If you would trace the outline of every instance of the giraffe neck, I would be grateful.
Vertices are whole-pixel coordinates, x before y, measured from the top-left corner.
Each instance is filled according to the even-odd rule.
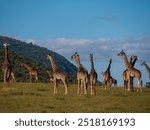
[[[8,47],[5,47],[5,56],[4,61],[7,62],[9,61],[8,54]]]
[[[110,71],[111,63],[110,61],[107,69],[109,71]]]
[[[77,58],[79,59],[75,59],[75,61],[77,65],[78,69],[79,68],[82,66],[80,62],[80,57]]]
[[[125,65],[127,69],[132,68],[132,65],[130,64],[126,55],[123,56]]]
[[[26,64],[25,63],[23,64],[24,66],[29,72],[32,71],[32,68]]]
[[[136,59],[135,59],[129,63],[133,66],[134,66],[136,61],[138,60]]]
[[[52,57],[50,55],[49,59],[51,64],[51,66],[54,72],[59,69],[58,68],[58,67]]]
[[[132,55],[130,58],[130,64],[132,64]]]
[[[91,64],[91,71],[95,71],[94,67],[94,63],[92,59]]]
[[[149,75],[150,75],[150,69],[147,64],[144,64],[145,67]]]

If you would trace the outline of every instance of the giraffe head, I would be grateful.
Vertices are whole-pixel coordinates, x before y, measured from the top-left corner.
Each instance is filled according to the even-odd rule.
[[[123,50],[116,55],[118,56],[124,56],[125,54],[125,52]]]
[[[145,60],[144,62],[142,62],[141,66],[145,66],[146,64]]]
[[[77,52],[75,52],[71,57],[72,60],[77,61],[78,61],[79,57],[79,56]]]
[[[3,42],[5,43],[3,44],[5,48],[7,48],[9,44],[7,42]]]
[[[133,55],[131,56],[132,62],[134,60],[138,60],[139,58],[137,56]]]
[[[112,63],[112,58],[110,58],[109,62]]]
[[[47,59],[50,59],[51,58],[51,54],[49,52],[47,55]]]
[[[91,62],[92,59],[93,61],[93,54],[91,53],[89,57]]]

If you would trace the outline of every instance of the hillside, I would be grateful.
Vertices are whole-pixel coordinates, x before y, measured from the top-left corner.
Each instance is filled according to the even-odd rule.
[[[21,68],[21,63],[27,63],[33,67],[39,70],[40,76],[40,81],[43,82],[47,81],[49,78],[48,79],[48,74],[46,73],[46,69],[49,68],[49,69],[51,68],[49,60],[47,60],[47,54],[50,52],[54,59],[58,65],[64,72],[68,73],[69,79],[71,82],[72,80],[73,82],[76,71],[76,67],[62,56],[56,53],[45,48],[34,45],[31,43],[27,44],[29,43],[24,42],[14,39],[6,37],[0,36],[0,67],[2,67],[3,60],[4,56],[4,52],[3,41],[7,41],[10,44],[9,49],[9,54],[10,60],[13,66],[17,81],[22,82],[20,81],[24,82],[29,81],[28,75],[28,71],[22,67]],[[2,81],[2,72],[0,68],[0,81]]]
[[[3,48],[3,44],[2,46],[3,41],[7,41],[10,44],[9,49],[17,54],[23,55],[24,56],[34,61],[47,67],[51,66],[50,65],[49,61],[47,59],[47,54],[50,52],[56,62],[60,68],[64,71],[68,73],[72,73],[71,74],[76,72],[76,67],[66,59],[62,56],[57,53],[42,47],[36,46],[38,45],[33,45],[32,43],[28,43],[24,42],[14,39],[2,36],[0,36],[0,48]]]

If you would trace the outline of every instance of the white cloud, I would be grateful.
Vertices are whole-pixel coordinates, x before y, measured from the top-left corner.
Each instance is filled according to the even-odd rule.
[[[72,54],[77,51],[79,53],[82,60],[88,60],[90,52],[91,53],[93,53],[96,60],[106,60],[110,58],[111,57],[115,59],[113,60],[119,60],[119,58],[117,55],[117,53],[123,49],[124,49],[128,56],[133,55],[133,54],[139,56],[141,60],[144,60],[150,62],[149,59],[150,51],[150,36],[143,36],[143,37],[135,39],[130,38],[126,39],[103,38],[99,38],[94,40],[84,39],[78,39],[72,38],[74,39],[68,38],[62,38],[50,39],[46,41],[38,41],[31,39],[25,41],[30,42],[32,42],[37,44],[40,46],[45,47],[51,50],[55,51],[69,59]]]

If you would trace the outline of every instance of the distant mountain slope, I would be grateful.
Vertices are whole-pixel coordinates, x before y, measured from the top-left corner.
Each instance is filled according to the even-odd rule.
[[[43,65],[31,60],[32,59],[29,59],[23,56],[16,54],[15,52],[9,51],[9,58],[13,68],[13,73],[14,71],[15,77],[17,82],[29,82],[29,75],[28,70],[27,70],[23,67],[21,65],[22,63],[26,63],[27,64],[35,69],[37,69],[39,73],[39,82],[49,82],[49,76],[46,72],[47,68]],[[2,68],[2,64],[4,60],[4,50],[1,50],[0,48],[0,68]],[[3,80],[2,75],[2,69],[0,69],[0,82],[4,81]],[[33,83],[35,80],[36,79],[33,79]]]
[[[36,63],[41,64],[47,67],[50,67],[50,63],[48,59],[47,61],[47,54],[50,52],[52,56],[53,56],[56,63],[62,70],[69,74],[74,74],[76,71],[77,70],[75,66],[62,56],[57,53],[42,47],[40,47],[36,45],[34,45],[31,43],[22,42],[22,41],[7,37],[1,36],[0,37],[0,49],[3,49],[3,44],[2,46],[3,41],[7,41],[10,44],[9,49],[10,50],[14,52],[15,52],[15,54],[19,55],[19,54],[32,60],[33,61],[38,62]]]
[[[17,82],[29,82],[29,75],[27,70],[21,66],[22,63],[26,63],[33,67],[33,68],[38,69],[39,75],[39,82],[49,82],[49,76],[46,71],[46,70],[51,68],[49,60],[47,60],[47,54],[50,52],[57,64],[64,72],[68,73],[68,78],[70,82],[76,82],[76,67],[62,56],[56,53],[45,48],[34,45],[32,43],[28,44],[29,43],[24,42],[14,39],[2,36],[0,36],[0,82],[3,81],[2,74],[2,64],[4,61],[4,49],[3,42],[6,41],[10,44],[9,49],[9,56],[11,63],[13,66],[13,70],[15,74]]]

